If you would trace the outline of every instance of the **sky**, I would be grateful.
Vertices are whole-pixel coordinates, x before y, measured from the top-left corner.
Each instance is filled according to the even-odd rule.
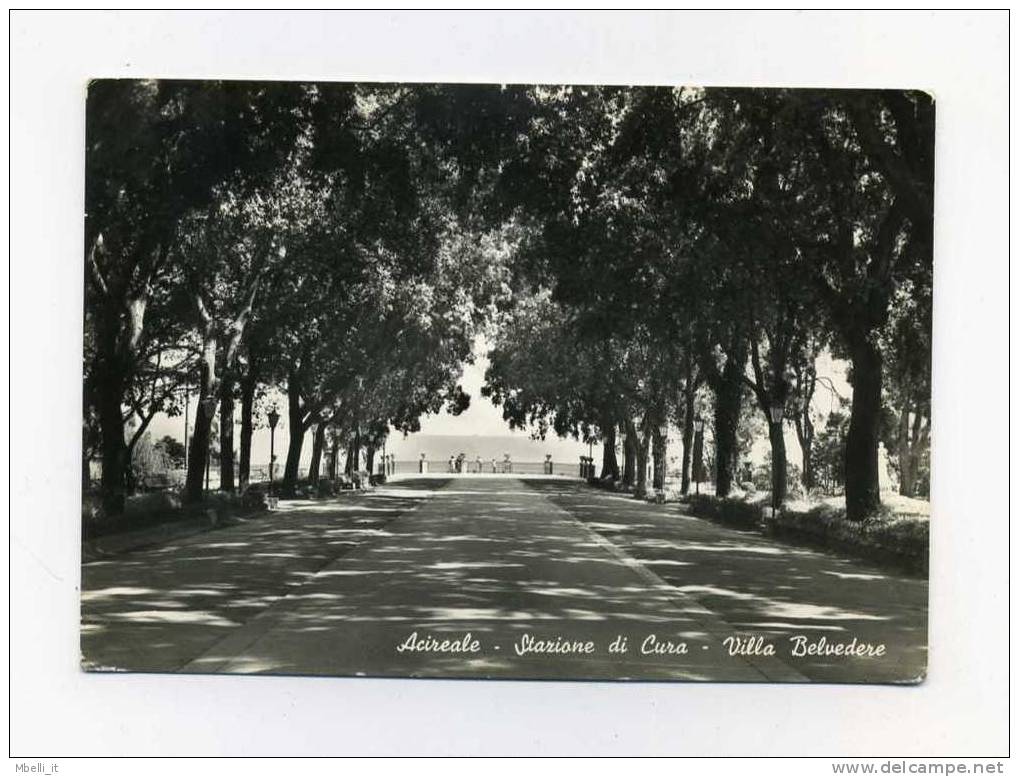
[[[481,388],[484,383],[484,375],[489,363],[487,356],[489,345],[483,335],[475,339],[474,350],[474,362],[465,366],[460,382],[462,387],[472,398],[469,408],[459,416],[453,416],[443,411],[438,414],[422,418],[420,434],[437,435],[520,435],[527,438],[528,433],[511,431],[502,416],[502,410],[481,394]]]

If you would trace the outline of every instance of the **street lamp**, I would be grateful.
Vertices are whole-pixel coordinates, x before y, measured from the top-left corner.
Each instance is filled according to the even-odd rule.
[[[270,428],[271,437],[270,444],[270,457],[269,476],[270,486],[273,482],[274,478],[274,466],[275,462],[274,445],[274,441],[275,429],[278,423],[280,417],[275,406],[273,406],[268,413],[267,418]]]

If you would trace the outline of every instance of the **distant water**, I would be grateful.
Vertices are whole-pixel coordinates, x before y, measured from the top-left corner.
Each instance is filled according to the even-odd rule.
[[[588,454],[588,446],[578,441],[551,436],[545,440],[531,440],[525,435],[438,435],[412,434],[405,438],[398,434],[391,436],[387,442],[387,453],[394,453],[398,460],[418,460],[423,452],[430,461],[441,461],[464,453],[471,462],[479,456],[487,462],[494,458],[501,461],[506,453],[515,461],[542,461],[547,454],[552,454],[554,462],[577,462],[580,456]],[[600,459],[601,447],[596,444],[593,449],[595,458]]]

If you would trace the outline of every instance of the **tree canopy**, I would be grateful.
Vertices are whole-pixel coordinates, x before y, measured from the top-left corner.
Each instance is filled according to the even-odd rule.
[[[750,413],[767,426],[773,462],[772,488],[780,502],[786,487],[784,422],[794,424],[803,454],[802,481],[811,488],[816,360],[823,350],[849,361],[853,393],[843,451],[847,510],[860,520],[878,507],[877,447],[880,439],[897,449],[902,488],[918,487],[929,434],[934,107],[929,95],[907,91],[563,86],[511,86],[124,80],[91,83],[87,111],[85,262],[86,291],[85,444],[102,456],[104,506],[119,511],[129,488],[131,450],[155,412],[178,412],[183,392],[198,391],[194,436],[188,448],[188,498],[200,500],[214,418],[220,419],[222,488],[246,486],[256,397],[271,389],[285,392],[291,437],[282,485],[294,489],[305,433],[314,429],[312,479],[317,478],[327,441],[369,459],[389,430],[412,432],[425,412],[461,411],[471,402],[457,381],[483,331],[492,344],[485,394],[502,407],[510,426],[605,442],[603,475],[616,477],[616,442],[622,439],[623,479],[643,489],[648,456],[663,466],[666,427],[682,429],[684,485],[688,480],[696,422],[710,417],[717,494],[732,489]],[[241,406],[241,463],[233,462],[233,412]]]

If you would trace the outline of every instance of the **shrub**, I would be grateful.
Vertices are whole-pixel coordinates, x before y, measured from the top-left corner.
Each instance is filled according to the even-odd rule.
[[[688,495],[687,502],[689,511],[695,515],[731,525],[747,528],[756,527],[761,521],[763,517],[762,504],[734,498],[718,498],[708,495]]]
[[[258,488],[249,488],[243,495],[241,499],[242,505],[247,508],[253,508],[260,509],[268,507],[268,496],[266,491]]]
[[[170,491],[159,491],[133,495],[126,499],[124,512],[125,518],[133,518],[144,515],[167,512],[179,509],[181,505],[181,500],[178,494]]]
[[[788,539],[805,541],[809,544],[836,551],[854,554],[871,561],[886,562],[913,572],[924,573],[928,570],[929,522],[918,518],[887,513],[865,522],[854,523],[846,520],[844,509],[822,504],[805,511],[782,510],[772,519],[765,503],[733,498],[720,499],[709,495],[691,495],[685,498],[688,510],[693,515],[744,529],[763,529]]]
[[[808,536],[833,549],[861,552],[871,559],[895,561],[914,571],[924,572],[928,569],[929,522],[917,518],[884,514],[863,522],[846,521],[844,510],[822,505],[805,512],[785,511],[776,516],[775,527],[781,532]]]
[[[335,481],[326,479],[319,479],[317,486],[317,495],[322,498],[335,496],[338,492],[338,486]]]

